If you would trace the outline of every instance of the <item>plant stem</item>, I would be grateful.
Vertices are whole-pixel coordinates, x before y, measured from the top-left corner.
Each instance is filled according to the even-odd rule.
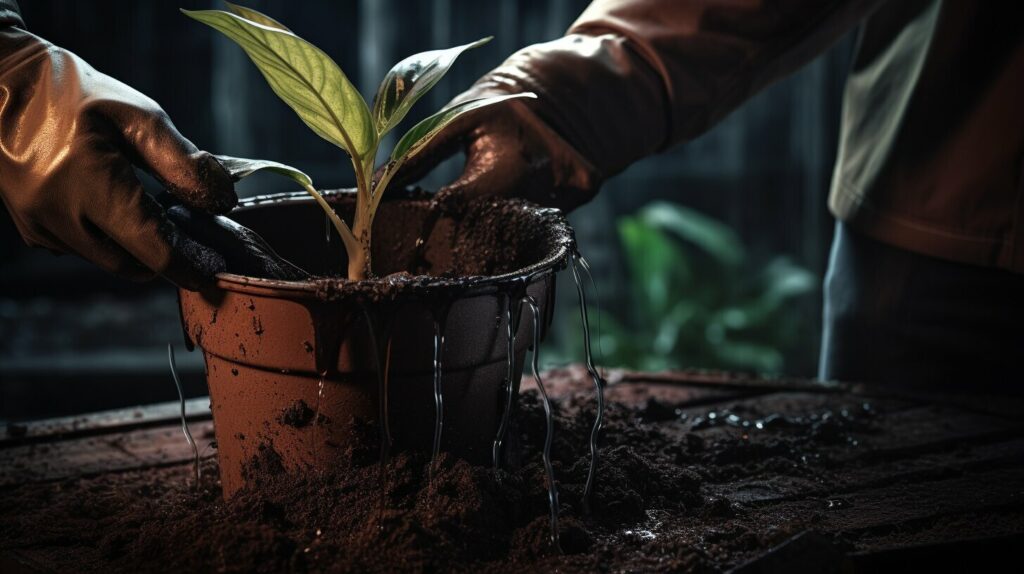
[[[372,233],[373,209],[371,182],[372,178],[369,174],[372,170],[376,150],[372,149],[368,156],[371,160],[366,164],[360,159],[353,156],[352,161],[356,176],[357,190],[357,199],[353,227],[353,233],[358,245],[358,251],[349,253],[349,260],[348,279],[353,280],[361,280],[372,276],[371,245]]]
[[[325,212],[341,238],[344,245],[350,261],[350,268],[349,272],[351,276],[351,260],[362,251],[362,247],[350,229],[340,218],[336,213],[333,208],[315,188],[308,184],[303,184],[305,189],[317,202]]]

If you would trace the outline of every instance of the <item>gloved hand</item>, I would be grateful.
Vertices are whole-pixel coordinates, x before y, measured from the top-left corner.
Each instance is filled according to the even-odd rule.
[[[191,210],[181,205],[174,205],[167,208],[167,217],[186,235],[200,245],[212,247],[223,260],[225,269],[234,273],[257,277],[287,280],[299,280],[308,278],[310,274],[277,255],[264,239],[253,231],[226,217],[207,214],[197,210]]]
[[[602,178],[586,159],[537,115],[535,105],[521,100],[513,100],[465,115],[436,137],[425,150],[407,162],[391,182],[390,189],[410,183],[421,178],[439,163],[459,151],[465,151],[466,163],[461,176],[438,191],[437,200],[443,204],[484,196],[521,197],[541,205],[569,211],[590,200],[598,190]],[[491,85],[490,78],[486,76],[449,105],[468,100],[507,93]]]
[[[164,111],[150,98],[92,68],[84,60],[17,27],[0,28],[0,194],[25,242],[61,253],[75,253],[111,272],[140,281],[160,274],[181,287],[197,289],[227,265],[218,247],[198,242],[170,220],[162,207],[144,191],[133,170],[134,165],[149,172],[181,203],[200,212],[225,213],[237,204],[231,177],[211,154],[201,151],[177,131]],[[237,244],[232,249],[255,250],[260,246],[233,231],[218,238]]]

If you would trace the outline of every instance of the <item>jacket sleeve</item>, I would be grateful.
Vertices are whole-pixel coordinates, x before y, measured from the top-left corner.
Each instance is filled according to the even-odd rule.
[[[0,0],[0,28],[12,25],[24,27],[24,23],[20,15],[20,10],[16,0]]]
[[[596,166],[606,178],[638,159],[701,134],[760,89],[787,74],[821,53],[868,15],[882,0],[596,0],[587,8],[562,39],[522,49],[482,80],[485,89],[500,91],[535,91],[540,97],[535,106],[539,114]]]

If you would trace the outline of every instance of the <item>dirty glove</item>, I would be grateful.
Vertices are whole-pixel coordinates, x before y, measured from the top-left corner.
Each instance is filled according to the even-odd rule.
[[[172,205],[167,210],[167,216],[180,230],[197,243],[215,250],[218,255],[223,258],[224,268],[228,271],[249,276],[286,280],[300,280],[310,278],[309,273],[280,257],[264,239],[253,231],[224,216],[211,215],[198,210],[191,210],[182,205]]]
[[[519,195],[543,204],[572,209],[591,198],[600,183],[639,159],[701,134],[760,89],[817,56],[874,10],[883,0],[802,0],[731,2],[716,0],[595,0],[561,39],[524,48],[484,77],[456,101],[484,96],[528,92],[537,93],[537,100],[515,100],[506,105],[483,108],[435,139],[396,181],[409,183],[462,146],[468,161],[461,177],[440,191],[447,194]]]
[[[461,176],[438,191],[437,201],[450,206],[459,201],[483,196],[521,197],[544,206],[556,207],[569,211],[590,200],[600,186],[600,177],[591,165],[578,151],[537,116],[534,106],[519,100],[513,100],[464,115],[433,140],[428,148],[410,160],[392,181],[390,189],[418,180],[443,160],[459,151],[465,151],[466,162]],[[451,104],[498,94],[485,78]]]
[[[29,245],[44,247],[59,253],[75,253],[109,271],[140,281],[160,274],[180,286],[196,289],[225,267],[224,258],[208,246],[195,242],[168,219],[162,207],[145,193],[134,172],[133,165],[148,171],[184,205],[210,213],[227,213],[237,202],[231,178],[214,157],[199,150],[177,131],[165,113],[152,99],[97,71],[70,52],[54,46],[18,27],[0,27],[0,195],[21,235]]]

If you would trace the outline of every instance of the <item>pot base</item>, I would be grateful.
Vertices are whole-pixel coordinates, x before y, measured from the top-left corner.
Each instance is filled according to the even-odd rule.
[[[377,379],[374,373],[335,375],[316,380],[302,374],[288,374],[257,369],[207,354],[206,359],[222,484],[226,497],[242,488],[253,473],[252,463],[272,451],[286,471],[299,472],[376,461],[381,440]],[[496,394],[480,392],[481,386],[473,383],[482,380],[504,380],[507,364],[501,361],[459,371],[445,371],[443,376],[444,418],[441,449],[478,464],[489,464],[494,434],[480,429],[496,429],[500,413]],[[389,425],[395,451],[410,450],[429,454],[432,448],[435,414],[431,373],[392,377],[389,383]],[[520,372],[525,350],[516,357]]]

